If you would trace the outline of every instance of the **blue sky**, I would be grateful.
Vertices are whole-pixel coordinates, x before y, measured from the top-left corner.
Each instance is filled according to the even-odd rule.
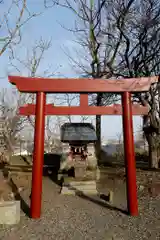
[[[31,49],[35,42],[36,41],[43,37],[43,39],[48,40],[52,39],[52,45],[48,52],[45,55],[45,59],[43,60],[43,64],[41,64],[42,71],[46,69],[50,65],[53,70],[58,69],[62,76],[71,77],[78,77],[71,66],[68,58],[64,52],[65,47],[69,50],[73,57],[78,55],[74,53],[74,49],[76,46],[73,41],[74,37],[72,33],[66,30],[61,27],[60,23],[66,27],[70,28],[74,23],[75,19],[73,14],[65,9],[54,7],[46,11],[41,15],[36,18],[32,19],[29,23],[24,26],[22,30],[22,40],[21,44],[16,47],[16,53],[21,59],[25,60],[26,54],[26,49]],[[116,135],[122,132],[122,126],[121,117],[107,116],[102,116],[102,134],[105,139],[118,137]],[[7,76],[9,74],[16,74],[15,70],[11,66],[8,58],[9,54],[7,50],[0,58],[0,64],[1,68],[0,77],[0,87],[9,87]],[[28,0],[29,5],[29,9],[33,12],[41,12],[43,7],[42,4],[43,0]],[[141,117],[134,117],[134,130],[135,132],[139,130],[141,122]],[[23,75],[27,74],[26,73],[25,69],[21,69]],[[0,11],[1,14],[6,5],[4,4]],[[13,12],[12,18],[15,16]],[[1,33],[0,31],[0,37],[2,37]]]

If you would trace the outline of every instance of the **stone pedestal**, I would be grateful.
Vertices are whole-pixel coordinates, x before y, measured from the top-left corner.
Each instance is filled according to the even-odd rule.
[[[93,176],[88,175],[87,166],[86,162],[84,161],[77,161],[79,160],[75,161],[74,168],[75,174],[74,178],[64,178],[64,180],[63,185],[61,190],[61,194],[74,195],[79,194],[92,195],[96,195],[98,194],[96,184],[96,177],[95,175]]]
[[[96,157],[92,156],[93,157],[88,157],[86,161],[81,161],[77,160],[71,161],[70,159],[67,155],[63,155],[61,162],[60,168],[60,172],[65,170],[66,173],[69,169],[74,168],[75,176],[77,178],[86,178],[87,175],[87,179],[90,178],[93,180],[93,179],[98,180],[100,179],[100,171],[97,164],[97,160]]]
[[[87,166],[85,161],[77,161],[79,160],[75,161],[74,168],[75,175],[75,179],[82,179],[86,177],[87,171]]]
[[[63,158],[61,164],[61,170],[65,169],[68,170],[72,168],[74,168],[74,176],[73,178],[69,178],[63,175],[64,180],[63,185],[61,190],[61,194],[70,194],[74,195],[78,193],[79,194],[80,193],[90,195],[96,195],[98,194],[96,185],[96,181],[100,179],[100,172],[97,165],[97,160],[95,154],[93,154],[88,156],[86,160],[82,161],[80,156],[76,156],[74,160],[74,162],[69,156],[67,157],[63,156]],[[59,181],[62,176],[62,175],[61,175],[60,177],[59,175]]]
[[[20,219],[20,201],[3,201],[5,202],[0,202],[0,224],[15,224],[19,223]]]

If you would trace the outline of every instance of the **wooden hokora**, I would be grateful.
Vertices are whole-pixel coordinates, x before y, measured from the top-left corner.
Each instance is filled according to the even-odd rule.
[[[65,169],[69,170],[70,168],[74,168],[74,173],[75,171],[74,177],[83,180],[87,179],[88,180],[92,179],[96,180],[96,173],[95,175],[87,176],[88,171],[87,170],[94,172],[93,173],[97,171],[98,167],[98,164],[96,156],[94,147],[97,140],[96,132],[92,124],[88,123],[66,123],[61,126],[61,139],[62,143],[67,143],[68,145],[68,154],[67,152],[66,157],[64,160],[61,165],[61,170]]]

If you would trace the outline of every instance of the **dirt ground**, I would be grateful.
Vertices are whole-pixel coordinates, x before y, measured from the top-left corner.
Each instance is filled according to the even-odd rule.
[[[52,178],[48,176],[43,177],[42,213],[41,219],[33,220],[29,218],[29,212],[30,200],[29,196],[31,192],[31,172],[10,172],[8,180],[4,179],[2,171],[0,173],[0,189],[2,189],[5,194],[5,200],[9,199],[8,195],[12,195],[12,198],[21,201],[21,206],[22,210],[20,223],[12,227],[0,227],[0,239],[8,240],[15,239],[33,240],[38,239],[63,239],[88,240],[92,239],[99,240],[116,240],[141,239],[156,240],[160,239],[160,220],[159,216],[160,202],[160,172],[147,171],[137,170],[137,179],[139,210],[139,217],[137,218],[129,217],[126,213],[127,206],[126,195],[126,189],[125,172],[123,168],[111,168],[101,168],[101,178],[97,183],[97,185],[99,196],[95,197],[85,196],[86,197],[70,196],[63,196],[59,194],[60,187],[56,184]],[[106,196],[109,190],[113,191],[113,201],[110,205],[104,198],[100,198],[100,195]]]

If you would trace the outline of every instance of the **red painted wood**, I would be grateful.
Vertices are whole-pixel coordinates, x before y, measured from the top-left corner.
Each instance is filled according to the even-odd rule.
[[[41,92],[39,92],[38,94],[37,92],[36,107],[36,115],[35,128],[34,147],[33,165],[32,176],[32,184],[31,203],[31,217],[34,218],[40,218],[41,212],[42,184],[43,169],[44,149],[44,139],[45,119],[45,111],[46,97],[45,93]]]
[[[60,79],[56,78],[52,79],[46,78],[34,78],[15,76],[8,76],[10,83],[15,84],[19,91],[22,92],[36,92],[40,91],[48,93],[86,93],[111,92],[115,93],[128,91],[129,92],[139,92],[148,91],[152,82],[158,82],[158,76],[152,77],[133,78],[127,79],[110,80],[100,79]]]
[[[136,171],[135,156],[134,143],[133,130],[132,111],[131,98],[131,94],[127,92],[126,92],[122,95],[123,115],[123,124],[124,140],[125,158],[126,174],[127,180],[126,178],[127,186],[127,198],[128,210],[131,216],[138,216],[138,206],[137,195],[136,176]]]
[[[80,106],[83,107],[81,106],[85,107],[88,107],[88,94],[80,94]]]
[[[80,106],[72,106],[70,107],[66,106],[60,107],[62,106],[54,106],[51,104],[47,104],[45,110],[45,115],[122,115],[122,106],[117,104],[110,106],[102,106],[98,107],[94,106],[88,106],[84,107],[84,105]],[[28,116],[31,115],[35,115],[35,105],[31,104],[29,104],[19,108],[19,114],[22,115]],[[137,104],[133,104],[132,107],[133,115],[144,115],[148,114],[148,107],[144,107]],[[86,104],[84,101],[83,104]]]

